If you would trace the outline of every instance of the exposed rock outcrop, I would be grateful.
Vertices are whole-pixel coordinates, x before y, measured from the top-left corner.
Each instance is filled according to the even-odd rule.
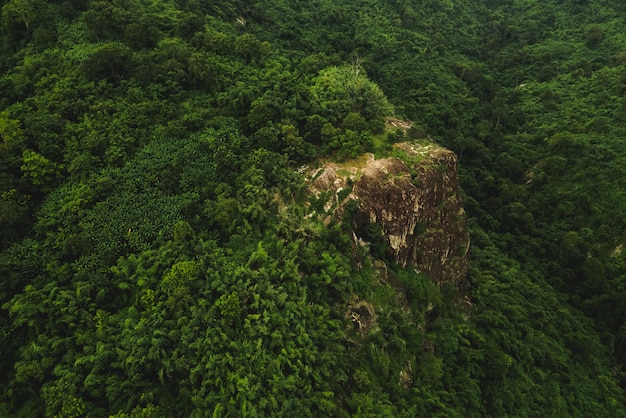
[[[376,159],[371,153],[359,159],[345,163],[325,163],[321,168],[309,172],[310,191],[320,202],[314,210],[330,218],[339,219],[351,200],[357,202],[353,220],[356,232],[369,224],[378,225],[387,244],[388,257],[401,266],[413,266],[425,273],[438,285],[448,283],[465,293],[468,264],[469,237],[466,219],[460,196],[457,174],[457,159],[454,153],[433,144],[423,145],[401,143],[394,146],[394,157]],[[355,235],[356,240],[365,245],[368,237]]]

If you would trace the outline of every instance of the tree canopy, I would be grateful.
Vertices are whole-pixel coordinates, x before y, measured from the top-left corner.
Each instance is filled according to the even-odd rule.
[[[284,1],[9,0],[2,3],[0,29],[0,415],[16,417],[391,416],[511,416],[626,416],[623,367],[626,357],[625,167],[626,5],[616,0],[505,1]],[[348,211],[344,222],[326,222],[310,213],[317,204],[307,194],[302,171],[323,159],[346,160],[368,151],[388,155],[391,141],[429,139],[455,151],[472,240],[469,280],[471,308],[458,304],[458,289],[433,284],[423,273],[393,265],[383,252],[355,246]],[[384,127],[389,116],[412,121],[408,132]],[[367,316],[376,324],[365,331],[354,318]],[[388,282],[381,280],[378,257],[387,263]],[[375,243],[381,230],[372,227],[368,232]]]

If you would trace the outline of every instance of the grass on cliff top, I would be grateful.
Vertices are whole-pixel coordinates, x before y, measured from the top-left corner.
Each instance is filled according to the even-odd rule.
[[[423,153],[419,152],[419,147],[431,147],[436,145],[425,133],[422,129],[412,126],[407,122],[392,119],[390,120],[402,122],[402,127],[393,126],[388,123],[386,127],[379,133],[370,134],[368,143],[362,153],[358,156],[354,155],[351,157],[342,157],[337,154],[333,154],[320,158],[312,166],[322,166],[332,163],[338,168],[337,174],[345,177],[358,176],[358,172],[367,165],[369,159],[368,155],[373,154],[375,159],[388,158],[392,157],[400,159],[410,166],[421,162],[428,154],[425,149]],[[406,142],[417,146],[418,153],[414,154],[395,147],[394,145],[402,142]]]
[[[401,160],[410,168],[422,162],[430,154],[425,148],[424,152],[412,153],[400,148],[394,146],[396,143],[405,142],[421,147],[432,147],[437,145],[429,139],[425,138],[411,138],[402,132],[388,130],[382,134],[373,136],[372,147],[371,151],[374,155],[375,159],[388,158],[397,158]]]
[[[435,144],[426,134],[422,129],[412,126],[407,129],[398,128],[387,126],[381,133],[372,135],[371,151],[377,159],[381,158],[396,157],[404,159],[408,157],[408,153],[399,150],[392,145],[402,142],[407,142],[422,146],[434,145]],[[412,160],[415,158],[409,158]]]

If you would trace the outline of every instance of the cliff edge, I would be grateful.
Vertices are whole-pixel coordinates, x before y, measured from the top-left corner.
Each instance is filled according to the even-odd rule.
[[[317,204],[312,205],[312,210],[330,219],[340,219],[349,206],[354,210],[352,218],[356,242],[366,246],[372,237],[362,231],[379,230],[387,246],[387,258],[404,267],[411,266],[428,275],[431,280],[439,286],[446,283],[458,289],[461,295],[466,293],[469,262],[468,254],[470,241],[465,213],[461,202],[457,172],[457,158],[453,152],[433,144],[422,145],[404,142],[394,145],[391,157],[376,159],[373,154],[365,154],[359,159],[343,163],[323,162],[321,167],[307,172],[309,190]]]

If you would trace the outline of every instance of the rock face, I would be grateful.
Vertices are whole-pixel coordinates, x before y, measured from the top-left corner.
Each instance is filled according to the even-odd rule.
[[[387,255],[396,263],[404,267],[412,266],[427,274],[437,285],[448,283],[465,293],[468,264],[469,237],[466,218],[460,197],[457,173],[457,159],[455,154],[434,144],[424,145],[401,143],[394,146],[394,157],[377,159],[371,154],[367,154],[360,159],[343,164],[329,163],[310,173],[310,192],[321,199],[327,198],[323,207],[324,214],[331,218],[341,216],[351,200],[357,202],[353,220],[356,232],[362,230],[369,225],[376,224],[382,232],[383,239],[387,242]],[[356,240],[364,245],[368,238],[355,235]]]

